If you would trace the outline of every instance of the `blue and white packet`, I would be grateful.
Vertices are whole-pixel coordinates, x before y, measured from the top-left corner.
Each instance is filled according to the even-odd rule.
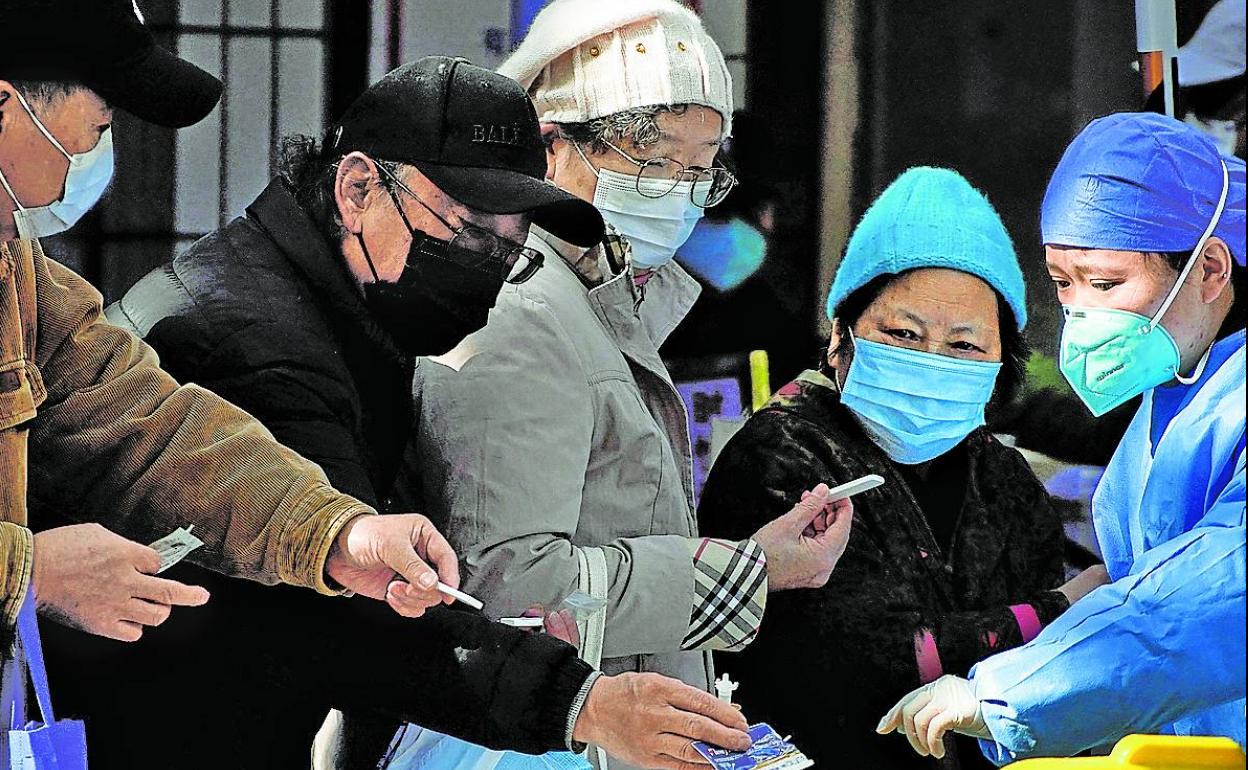
[[[704,757],[710,761],[715,770],[802,770],[815,764],[792,744],[777,734],[771,726],[764,722],[749,727],[748,733],[753,741],[751,747],[746,752],[737,752],[709,745],[702,742],[694,742],[693,747]]]

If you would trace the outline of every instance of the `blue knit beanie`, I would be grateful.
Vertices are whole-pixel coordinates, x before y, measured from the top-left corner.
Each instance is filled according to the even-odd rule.
[[[895,275],[916,268],[949,268],[981,277],[1003,297],[1012,310],[1020,330],[1025,326],[1027,318],[1025,283],[1012,242],[1000,218],[986,198],[955,170],[918,166],[903,173],[873,203],[852,234],[843,259],[838,268],[827,301],[827,316],[831,320],[840,304],[855,291],[881,275]]]

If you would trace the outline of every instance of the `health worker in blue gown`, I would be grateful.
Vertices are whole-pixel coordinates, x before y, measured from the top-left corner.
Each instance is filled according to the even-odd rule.
[[[1065,315],[1060,358],[1063,373],[1092,414],[1099,416],[1141,393],[1144,400],[1097,488],[1091,510],[1111,581],[1082,598],[1028,644],[984,660],[970,671],[970,680],[946,676],[908,695],[887,714],[878,729],[903,732],[919,754],[944,755],[943,735],[950,730],[978,736],[985,754],[999,764],[1036,756],[1066,756],[1137,733],[1226,736],[1245,743],[1245,161],[1220,154],[1212,141],[1183,123],[1156,114],[1118,114],[1092,122],[1070,145],[1054,173],[1043,204],[1042,229],[1047,264]]]

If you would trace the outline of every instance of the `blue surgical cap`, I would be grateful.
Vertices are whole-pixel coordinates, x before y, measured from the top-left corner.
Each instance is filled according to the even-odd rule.
[[[1180,121],[1154,113],[1120,113],[1093,121],[1070,144],[1053,174],[1044,199],[1041,218],[1043,243],[1080,248],[1151,252],[1182,252],[1194,249],[1214,215],[1223,185],[1222,161],[1230,176],[1225,208],[1213,234],[1227,243],[1236,262],[1245,265],[1245,162],[1239,158],[1221,155],[1213,141],[1196,129]]]

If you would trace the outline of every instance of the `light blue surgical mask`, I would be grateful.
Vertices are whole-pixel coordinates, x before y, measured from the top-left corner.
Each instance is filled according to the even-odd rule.
[[[585,156],[579,145],[574,145],[579,155],[597,177],[593,202],[605,221],[626,238],[631,248],[631,263],[633,267],[645,269],[658,268],[670,262],[679,248],[685,243],[705,211],[692,202],[695,192],[705,198],[712,185],[710,181],[682,180],[674,183],[669,180],[639,178],[636,174],[626,174],[595,167]]]
[[[1229,172],[1223,162],[1223,187],[1219,201],[1209,224],[1159,309],[1151,318],[1126,310],[1063,306],[1065,318],[1060,347],[1060,369],[1078,396],[1094,416],[1099,417],[1142,393],[1175,379],[1188,385],[1198,380],[1208,359],[1209,349],[1205,353],[1192,376],[1185,378],[1179,372],[1181,358],[1179,345],[1161,324],[1161,320],[1173,303],[1191,271],[1199,260],[1206,243],[1219,222],[1226,203],[1229,187]]]
[[[766,255],[767,243],[765,235],[743,219],[735,217],[723,222],[705,219],[698,223],[689,238],[676,254],[676,261],[720,292],[728,292],[738,287],[759,270]]]
[[[13,215],[19,238],[34,239],[55,235],[71,228],[99,201],[111,181],[114,168],[112,133],[111,127],[105,130],[94,147],[85,153],[70,154],[39,119],[21,94],[17,93],[17,98],[41,133],[69,162],[63,193],[60,199],[44,206],[24,207],[1,171],[0,183],[16,206]]]
[[[869,436],[894,461],[907,465],[927,462],[949,451],[985,422],[985,409],[994,391],[1002,363],[967,360],[854,338],[851,332],[855,353],[844,385],[840,387],[842,403],[853,412]]]

